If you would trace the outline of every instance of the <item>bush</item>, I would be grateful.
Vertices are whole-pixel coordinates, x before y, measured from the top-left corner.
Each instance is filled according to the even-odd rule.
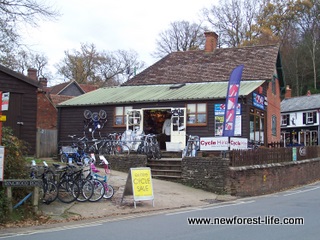
[[[4,167],[4,179],[12,179],[27,178],[28,174],[26,170],[26,164],[25,155],[27,152],[27,144],[13,135],[13,131],[9,128],[7,127],[3,127],[3,130],[2,143],[5,148]]]
[[[5,148],[4,161],[4,179],[24,179],[29,178],[29,171],[26,170],[26,161],[25,157],[27,146],[27,144],[19,139],[13,135],[13,131],[7,127],[3,127],[2,132],[2,144]],[[9,212],[8,201],[6,196],[4,187],[0,186],[0,222],[4,222],[5,220],[9,220],[11,216],[8,215]],[[18,202],[25,197],[31,189],[21,188],[18,189],[14,188],[12,190],[12,203],[13,205]],[[25,205],[24,208],[29,208],[29,206]]]
[[[8,201],[6,196],[4,190],[0,190],[0,223],[1,223],[5,222],[8,218],[9,210],[8,205]]]

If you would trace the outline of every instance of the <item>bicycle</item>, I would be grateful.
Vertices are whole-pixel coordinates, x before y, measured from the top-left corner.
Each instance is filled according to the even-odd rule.
[[[198,149],[199,151],[199,136],[189,135],[188,136],[187,144],[182,153],[182,158],[187,157],[195,157],[197,154]]]
[[[92,162],[91,164],[92,178],[95,180],[103,179],[100,181],[103,183],[104,191],[105,189],[104,194],[101,194],[103,198],[108,199],[110,199],[114,194],[114,188],[109,184],[108,183],[108,174],[110,174],[109,164],[107,160],[104,157],[99,159],[101,159],[100,165],[103,165],[105,174],[104,176],[98,174],[99,171],[100,173],[100,170],[96,168],[94,164]],[[101,199],[100,197],[99,201]]]
[[[48,204],[49,204],[56,200],[58,195],[58,189],[55,183],[55,176],[54,172],[50,169],[45,161],[43,161],[44,166],[41,168],[37,166],[34,160],[32,160],[32,163],[30,171],[30,177],[33,179],[41,179],[42,181],[42,188],[40,189],[39,196],[43,203]],[[41,169],[41,173],[39,173],[40,171]]]
[[[71,177],[73,178],[73,181],[77,183],[80,191],[79,196],[76,197],[75,192],[74,194],[76,198],[76,200],[80,202],[84,202],[88,200],[92,197],[94,189],[93,183],[88,179],[86,178],[85,173],[90,171],[90,167],[87,169],[84,168],[87,167],[82,165],[71,173]]]
[[[141,144],[144,133],[143,131],[138,128],[135,128],[135,130],[131,130],[131,129],[125,131],[121,136],[122,141],[125,143],[126,147],[128,147],[129,151],[133,151],[137,152],[138,149],[140,144]]]
[[[74,180],[72,175],[74,171],[75,166],[68,163],[65,167],[61,168],[61,166],[57,164],[54,164],[60,174],[58,186],[58,198],[61,202],[66,203],[70,203],[75,201],[79,196],[81,191],[79,186]]]
[[[88,140],[85,135],[81,138],[76,138],[76,135],[69,135],[67,136],[74,140],[70,146],[61,146],[60,149],[60,161],[63,163],[71,163],[73,162],[78,164],[79,163],[87,164],[91,161],[90,157],[86,152],[87,144]]]
[[[148,134],[146,135],[142,135],[142,141],[138,148],[137,153],[141,153],[146,155],[147,157],[147,159],[152,159],[152,158],[157,160],[161,159],[161,152],[159,144],[157,138],[155,134]]]
[[[98,151],[100,155],[115,155],[122,154],[129,155],[130,153],[130,149],[126,143],[127,142],[122,141],[122,134],[118,133],[112,133],[114,134],[109,134],[107,139],[104,139],[103,142]]]

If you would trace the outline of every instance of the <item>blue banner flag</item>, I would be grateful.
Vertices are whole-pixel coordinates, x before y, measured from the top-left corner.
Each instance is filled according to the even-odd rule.
[[[230,136],[228,137],[234,136],[235,128],[236,111],[238,103],[238,96],[240,87],[240,83],[244,66],[242,65],[237,66],[232,72],[230,76],[227,92],[225,108],[224,119],[223,132],[223,136]]]

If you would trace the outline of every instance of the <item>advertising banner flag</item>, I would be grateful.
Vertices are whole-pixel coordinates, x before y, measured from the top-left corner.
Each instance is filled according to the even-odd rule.
[[[226,103],[225,108],[224,119],[223,132],[223,136],[227,136],[232,137],[233,135],[234,137],[236,112],[238,103],[238,96],[240,87],[240,83],[244,66],[242,65],[237,66],[232,72],[230,76],[227,92]]]

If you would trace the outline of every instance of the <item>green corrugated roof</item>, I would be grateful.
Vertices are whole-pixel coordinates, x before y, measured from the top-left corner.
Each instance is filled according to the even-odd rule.
[[[105,105],[136,103],[147,102],[170,101],[187,100],[218,99],[226,98],[228,82],[207,82],[203,83],[188,83],[180,87],[176,84],[154,85],[124,86],[101,88],[99,89],[68,100],[59,104],[58,107],[69,106]],[[258,81],[241,81],[239,96],[245,96],[265,82],[260,80]],[[178,88],[171,88],[175,86]]]

